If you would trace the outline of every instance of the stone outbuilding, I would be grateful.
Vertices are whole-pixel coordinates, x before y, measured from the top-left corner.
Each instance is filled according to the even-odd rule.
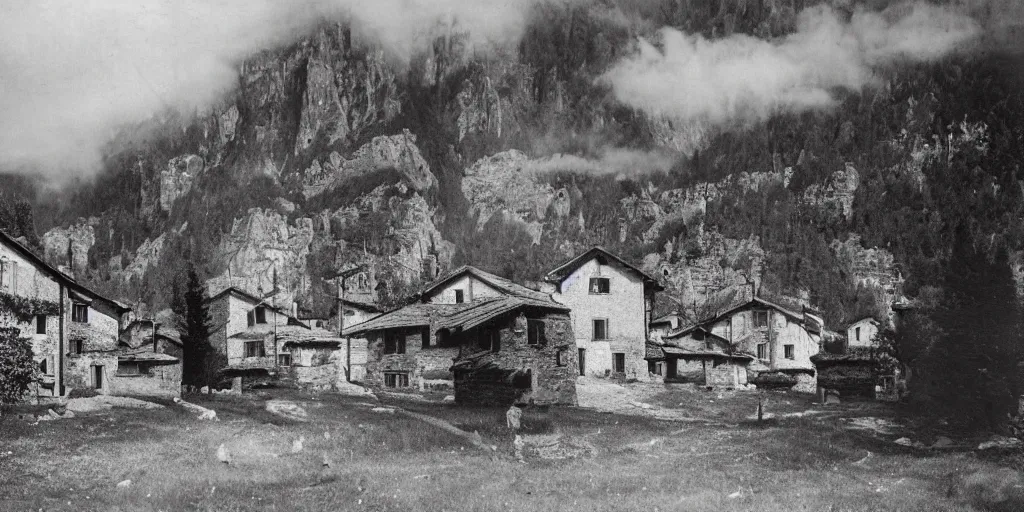
[[[592,376],[614,376],[645,381],[651,379],[646,358],[646,344],[657,292],[664,289],[658,281],[631,264],[599,247],[594,247],[547,273],[544,280],[554,287],[554,300],[570,308],[578,352],[580,374]]]
[[[729,341],[699,326],[691,326],[668,333],[659,339],[650,341],[647,348],[647,359],[652,366],[652,373],[663,377],[665,382],[686,382],[715,387],[739,387],[747,384],[748,374],[747,368],[754,359],[753,355],[735,350]]]
[[[472,403],[495,405],[528,402],[547,404],[576,404],[575,377],[578,373],[575,344],[567,308],[551,301],[511,296],[493,296],[455,304],[419,303],[398,309],[347,330],[345,335],[365,335],[369,340],[366,384],[379,388],[425,388],[429,383],[427,371],[443,362],[447,363],[446,371],[453,376],[456,402],[465,404]]]
[[[125,395],[160,396],[176,397],[181,395],[183,345],[176,329],[167,327],[151,319],[140,319],[131,322],[121,333],[118,348],[118,363],[113,385],[116,394]]]

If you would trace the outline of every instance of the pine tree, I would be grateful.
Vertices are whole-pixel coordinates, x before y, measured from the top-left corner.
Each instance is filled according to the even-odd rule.
[[[211,328],[211,320],[206,303],[207,297],[205,288],[194,267],[190,262],[186,275],[186,285],[183,291],[177,279],[174,284],[172,303],[172,309],[176,314],[178,326],[183,344],[183,358],[182,379],[184,385],[197,387],[213,385],[217,369],[217,355],[209,340]]]
[[[945,295],[942,305],[935,310],[933,318],[941,333],[921,358],[920,371],[911,382],[911,390],[930,413],[949,419],[952,425],[966,430],[1001,431],[1008,426],[1007,417],[1016,411],[1021,387],[1018,364],[1021,360],[1021,310],[1005,247],[996,249],[994,258],[989,258],[989,252],[975,246],[963,226],[957,230],[945,278]]]

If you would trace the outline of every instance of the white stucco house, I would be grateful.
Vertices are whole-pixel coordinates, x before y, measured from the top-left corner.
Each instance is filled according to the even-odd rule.
[[[619,375],[628,379],[649,380],[650,376],[645,349],[656,293],[664,289],[656,280],[633,265],[599,247],[594,247],[547,273],[544,280],[555,288],[553,298],[569,307],[578,349],[580,374],[591,376]]]
[[[851,324],[847,329],[847,343],[849,347],[868,347],[872,346],[874,338],[879,330],[880,322],[871,317],[867,317],[859,320]]]

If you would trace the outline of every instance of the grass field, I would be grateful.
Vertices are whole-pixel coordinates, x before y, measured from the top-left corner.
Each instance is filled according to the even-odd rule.
[[[295,422],[264,411],[264,398],[219,396],[203,399],[203,404],[217,410],[220,422],[200,421],[177,405],[151,411],[118,409],[32,425],[8,414],[0,419],[0,510],[316,510],[433,511],[670,510],[761,511],[974,510],[946,494],[956,475],[997,466],[970,453],[933,453],[916,451],[842,428],[834,413],[856,413],[864,408],[855,404],[831,411],[832,415],[782,416],[808,408],[810,399],[797,395],[770,396],[769,407],[781,416],[763,424],[747,420],[757,401],[751,394],[709,395],[668,389],[654,397],[658,406],[683,408],[715,422],[677,422],[573,408],[527,409],[523,419],[525,433],[557,434],[585,440],[596,449],[591,456],[562,460],[527,459],[524,464],[512,457],[512,434],[505,427],[504,410],[385,399],[386,403],[445,419],[467,431],[476,431],[498,451],[478,450],[461,438],[406,416],[372,411],[369,399],[324,395],[317,397],[283,393],[307,409],[309,422]],[[232,456],[231,464],[219,462],[216,449],[223,443]],[[292,454],[293,441],[302,436],[303,450]],[[884,413],[872,404],[871,414]]]

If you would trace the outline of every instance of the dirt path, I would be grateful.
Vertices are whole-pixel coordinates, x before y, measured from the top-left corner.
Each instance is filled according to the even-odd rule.
[[[645,401],[666,389],[663,384],[630,383],[626,385],[590,378],[580,378],[577,382],[577,396],[579,406],[605,412],[629,415],[650,417],[661,420],[714,425],[726,425],[711,419],[697,417],[684,410],[665,408]]]

